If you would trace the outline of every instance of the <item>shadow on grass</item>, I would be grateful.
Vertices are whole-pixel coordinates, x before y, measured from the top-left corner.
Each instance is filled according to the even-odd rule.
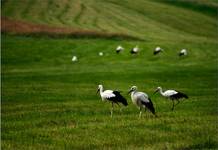
[[[218,143],[213,140],[209,139],[207,141],[200,143],[191,145],[187,147],[180,149],[181,150],[185,150],[200,149],[217,149],[218,147]]]

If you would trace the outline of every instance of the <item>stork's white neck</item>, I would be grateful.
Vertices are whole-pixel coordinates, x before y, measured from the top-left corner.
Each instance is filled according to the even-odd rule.
[[[133,97],[133,96],[136,92],[136,90],[135,90],[131,92],[131,97]]]
[[[160,88],[159,91],[159,92],[163,97],[164,94],[162,88]]]
[[[103,92],[103,86],[100,86],[99,89],[101,95]]]

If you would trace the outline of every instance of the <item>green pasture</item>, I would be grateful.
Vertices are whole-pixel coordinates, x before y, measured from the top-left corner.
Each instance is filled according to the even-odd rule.
[[[178,47],[170,45],[163,45],[165,52],[158,56],[152,56],[152,48],[158,44],[150,42],[137,42],[140,46],[141,50],[138,56],[131,56],[128,49],[135,45],[135,41],[118,41],[95,39],[96,40],[86,39],[81,40],[61,39],[42,39],[21,37],[5,36],[3,34],[2,41],[2,148],[7,149],[74,149],[82,148],[87,149],[118,148],[125,149],[140,148],[163,149],[198,148],[202,147],[207,148],[215,148],[217,145],[217,81],[216,54],[216,44],[187,44],[186,46],[189,50],[189,56],[185,58],[178,58],[177,53]],[[154,103],[159,118],[155,118],[148,112],[144,113],[142,119],[138,119],[138,111],[136,107],[132,105],[127,90],[133,85],[137,85],[140,91],[144,91],[151,95],[157,86],[161,86],[165,89],[172,88],[182,91],[188,94],[190,98],[179,105],[173,113],[170,109],[172,103],[157,95],[151,97]],[[129,106],[120,113],[118,106],[115,111],[113,120],[110,117],[110,104],[101,102],[100,97],[96,94],[97,84],[103,84],[106,89],[116,89],[121,90],[123,95],[128,99]],[[118,56],[113,50],[118,44],[121,44],[127,49]],[[77,55],[79,60],[75,63],[71,62],[71,58],[73,54]],[[101,57],[97,54],[101,51],[105,54]],[[212,50],[205,53],[205,49],[210,49]]]
[[[217,31],[217,19],[214,15],[213,10],[217,5],[216,1],[209,2],[201,0],[201,7],[206,4],[209,14],[185,6],[162,1],[124,0],[101,0],[54,0],[24,0],[20,1],[6,0],[2,5],[2,15],[15,19],[50,25],[71,27],[104,31],[117,32],[121,31],[144,39],[144,41],[103,39],[98,38],[94,39],[89,38],[81,39],[64,38],[54,39],[46,37],[22,36],[7,34],[2,34],[1,40],[1,148],[6,150],[71,149],[160,149],[175,149],[179,150],[200,149],[218,149],[217,112],[218,105],[217,84],[218,79],[217,56],[218,52]],[[122,91],[122,95],[127,98],[129,105],[120,112],[119,107],[116,107],[113,118],[110,117],[110,104],[101,101],[100,96],[96,94],[98,84],[103,84],[105,89],[114,89]],[[136,85],[140,91],[146,92],[151,98],[154,104],[158,117],[154,117],[149,111],[143,112],[142,119],[138,118],[139,110],[133,105],[127,92],[132,85]],[[189,98],[178,105],[172,113],[171,108],[172,103],[159,95],[152,95],[158,85],[165,89],[175,89],[187,94]],[[132,56],[129,51],[135,45],[139,45],[140,51],[138,55]],[[153,49],[158,46],[162,47],[165,51],[157,56],[153,56]],[[187,57],[179,58],[178,53],[182,48],[186,48],[189,52]],[[115,48],[121,44],[125,49],[121,54],[115,54]],[[77,62],[71,62],[73,54],[79,58]],[[103,52],[104,56],[99,56],[98,52]]]

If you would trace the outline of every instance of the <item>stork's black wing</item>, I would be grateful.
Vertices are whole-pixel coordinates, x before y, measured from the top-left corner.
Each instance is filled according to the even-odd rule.
[[[112,92],[116,95],[115,96],[113,99],[110,99],[116,103],[118,102],[121,103],[126,106],[128,105],[127,100],[121,95],[119,91],[114,91]]]
[[[155,115],[155,109],[152,102],[150,98],[148,98],[149,100],[149,102],[146,102],[142,101],[142,105],[143,103],[146,107],[147,108]]]
[[[175,94],[170,96],[171,99],[177,99],[184,98],[188,99],[188,96],[185,94],[181,92],[176,91],[179,92]]]

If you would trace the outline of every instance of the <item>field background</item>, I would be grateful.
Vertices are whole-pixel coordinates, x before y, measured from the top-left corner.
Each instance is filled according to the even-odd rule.
[[[217,62],[218,34],[217,30],[218,24],[217,18],[218,0],[174,0],[85,0],[3,0],[1,15],[15,21],[21,21],[37,25],[43,25],[50,27],[72,28],[78,31],[87,30],[104,34],[113,33],[122,33],[136,37],[141,40],[133,40],[112,38],[84,37],[80,38],[58,37],[54,38],[44,35],[39,37],[34,34],[24,35],[13,32],[2,32],[1,51],[1,149],[18,149],[22,150],[29,149],[149,149],[218,149],[217,113],[218,107],[217,96],[218,71]],[[117,107],[114,113],[114,118],[110,118],[110,104],[101,102],[100,96],[96,94],[98,84],[103,84],[106,89],[117,89],[122,91],[123,96],[127,98],[129,105],[121,113]],[[158,118],[154,117],[147,111],[140,120],[138,116],[138,109],[133,105],[127,92],[132,85],[138,86],[139,90],[149,94],[155,106]],[[159,95],[151,95],[157,86],[161,86],[165,89],[176,89],[187,94],[189,98],[177,106],[174,112],[170,110],[172,103]],[[136,56],[130,56],[129,49],[138,44],[141,52]],[[166,51],[158,56],[153,56],[153,49],[157,46],[161,47]],[[178,58],[178,52],[185,47],[188,51],[188,57]],[[119,56],[115,52],[115,48],[121,44],[125,49]],[[77,54],[79,61],[74,63],[70,59]],[[98,52],[103,52],[105,56],[99,57]]]

